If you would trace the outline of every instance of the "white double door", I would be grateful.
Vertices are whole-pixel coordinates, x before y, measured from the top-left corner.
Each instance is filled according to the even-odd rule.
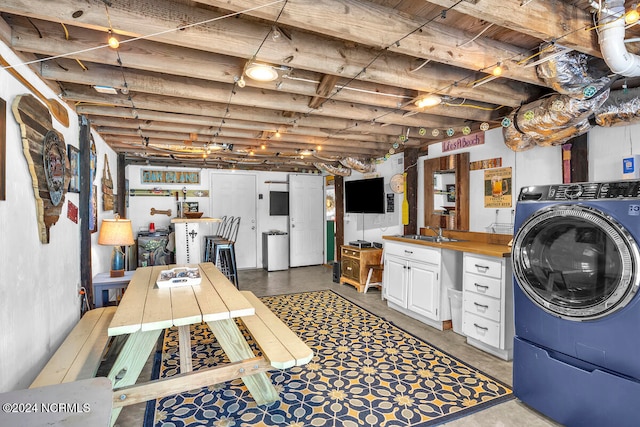
[[[257,268],[257,241],[256,200],[257,196],[256,187],[256,175],[233,173],[229,174],[219,173],[212,173],[210,180],[210,211],[212,217],[217,218],[233,216],[241,218],[238,234],[235,245],[236,260],[238,269]],[[211,235],[217,230],[217,224],[213,223]]]
[[[289,266],[294,267],[323,264],[324,260],[324,198],[323,177],[318,175],[304,174],[290,174],[289,179],[289,235],[290,243]],[[210,211],[212,217],[233,216],[241,216],[240,226],[235,246],[238,269],[257,268],[257,249],[262,244],[258,241],[257,218],[257,179],[255,175],[232,173],[212,173],[210,180]],[[214,222],[211,233],[202,234],[213,234],[217,227]]]

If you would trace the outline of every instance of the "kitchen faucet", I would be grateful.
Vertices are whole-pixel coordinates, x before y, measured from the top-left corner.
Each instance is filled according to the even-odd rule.
[[[427,226],[424,228],[432,230],[436,233],[436,242],[442,242],[443,238],[442,231],[442,227],[438,226]]]

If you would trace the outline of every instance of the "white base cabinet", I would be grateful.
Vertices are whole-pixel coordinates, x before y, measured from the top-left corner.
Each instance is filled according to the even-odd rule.
[[[451,312],[446,288],[460,288],[461,280],[460,267],[463,255],[458,251],[446,250],[414,244],[386,241],[384,249],[383,295],[387,300],[388,306],[440,330],[450,326]]]
[[[500,258],[469,253],[464,253],[463,320],[463,332],[467,337],[467,343],[506,360],[511,360],[513,355],[514,322],[513,311],[512,267],[510,258]]]

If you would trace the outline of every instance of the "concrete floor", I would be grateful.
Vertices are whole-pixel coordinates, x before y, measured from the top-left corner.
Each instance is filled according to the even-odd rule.
[[[369,290],[367,294],[358,293],[355,288],[347,284],[341,285],[332,282],[332,269],[325,266],[314,266],[291,269],[277,272],[267,272],[263,270],[244,270],[239,273],[240,289],[253,291],[257,296],[263,296],[329,289],[382,317],[420,338],[483,371],[487,374],[508,384],[512,385],[512,364],[490,355],[467,344],[464,337],[450,331],[439,331],[387,307],[386,302],[381,300],[380,291],[376,289]],[[444,425],[451,427],[496,427],[527,426],[538,427],[561,426],[514,399]],[[139,427],[143,425],[145,405],[139,404],[124,408],[117,421],[117,427]],[[144,382],[150,378],[150,360],[139,379]]]

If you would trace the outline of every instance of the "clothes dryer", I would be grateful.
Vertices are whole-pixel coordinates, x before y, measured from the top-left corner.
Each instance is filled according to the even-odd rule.
[[[640,250],[640,181],[603,182],[525,187],[521,190],[516,208],[512,254],[514,277],[514,311],[515,331],[513,369],[514,394],[526,404],[567,426],[640,426]]]

